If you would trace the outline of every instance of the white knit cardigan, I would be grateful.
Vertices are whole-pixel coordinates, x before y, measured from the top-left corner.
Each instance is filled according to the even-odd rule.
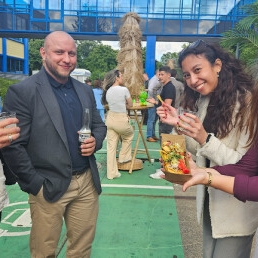
[[[212,233],[213,238],[220,238],[236,236],[245,236],[253,234],[256,230],[258,226],[258,202],[248,202],[244,203],[238,200],[232,195],[223,192],[210,187],[208,190],[209,192],[209,207],[211,219]],[[206,158],[210,160],[210,166],[219,165],[234,164],[240,160],[247,150],[245,147],[248,137],[245,131],[240,132],[234,127],[227,137],[221,140],[212,135],[208,143],[206,143],[203,147],[190,137],[186,137],[187,150],[195,156],[197,165],[204,168],[206,164]],[[196,197],[197,203],[197,215],[198,221],[200,224],[202,218],[205,193],[205,186],[199,185],[197,188],[197,193]],[[205,117],[209,101],[209,97],[203,95],[198,102],[198,109],[197,116],[203,121]],[[235,114],[238,112],[239,106],[238,104],[235,110]]]

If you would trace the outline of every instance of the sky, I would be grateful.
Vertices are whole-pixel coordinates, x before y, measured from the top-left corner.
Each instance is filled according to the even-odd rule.
[[[155,59],[159,61],[160,61],[162,55],[168,52],[172,52],[170,53],[176,52],[180,52],[182,49],[182,45],[187,43],[185,42],[157,42],[156,44],[156,48]],[[109,45],[114,49],[119,49],[119,42],[117,41],[103,41],[101,42],[105,45]],[[144,47],[146,46],[146,42],[143,41],[142,43],[142,47]]]

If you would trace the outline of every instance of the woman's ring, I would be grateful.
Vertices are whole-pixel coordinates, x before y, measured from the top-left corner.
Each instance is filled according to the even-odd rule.
[[[184,130],[182,127],[178,126],[177,125],[177,130],[181,132]]]
[[[13,139],[11,134],[9,134],[8,137],[9,142],[12,143]]]

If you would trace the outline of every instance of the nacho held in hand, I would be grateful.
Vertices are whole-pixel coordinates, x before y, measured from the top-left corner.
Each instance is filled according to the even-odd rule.
[[[184,148],[178,143],[174,143],[170,141],[166,141],[162,143],[162,149],[160,152],[162,159],[164,163],[164,168],[166,172],[168,172],[176,174],[189,174],[190,172],[186,164],[186,159],[185,155],[186,155]]]

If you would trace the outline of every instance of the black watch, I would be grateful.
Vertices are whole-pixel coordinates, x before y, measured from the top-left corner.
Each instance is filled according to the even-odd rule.
[[[206,139],[206,143],[208,143],[212,135],[212,134],[209,133]]]

